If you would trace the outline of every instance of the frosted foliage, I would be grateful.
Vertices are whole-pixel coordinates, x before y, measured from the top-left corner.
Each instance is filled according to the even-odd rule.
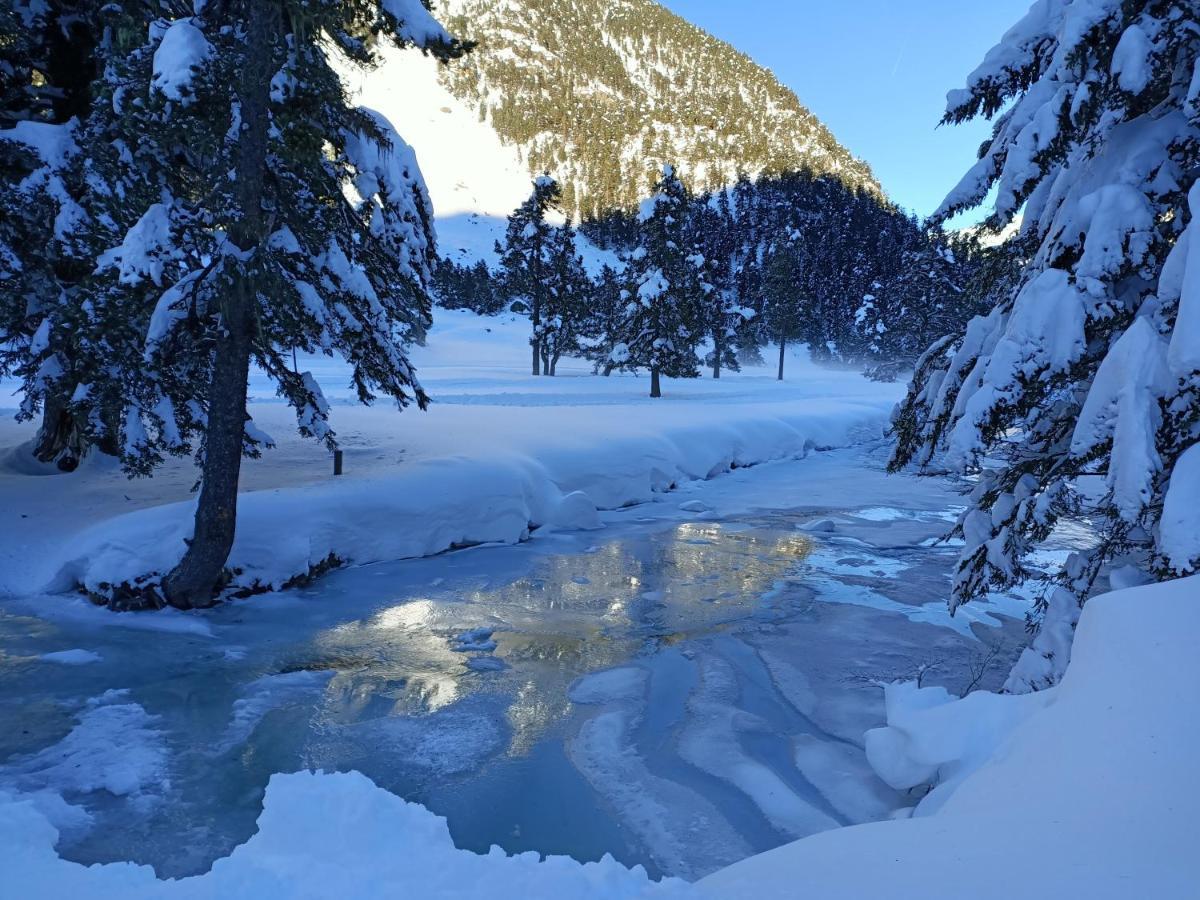
[[[1173,470],[1166,495],[1160,527],[1160,547],[1174,572],[1182,573],[1193,570],[1200,561],[1200,444],[1194,444],[1179,457]]]
[[[1072,439],[1071,452],[1084,457],[1107,440],[1112,442],[1111,456],[1106,481],[1121,516],[1127,521],[1135,521],[1151,497],[1154,477],[1161,468],[1161,459],[1155,446],[1155,435],[1161,422],[1158,401],[1167,391],[1169,386],[1165,362],[1165,343],[1146,319],[1138,319],[1117,341],[1099,368],[1081,412]]]
[[[1193,219],[1183,238],[1179,241],[1164,267],[1160,296],[1164,299],[1178,299],[1179,306],[1168,355],[1171,373],[1179,378],[1200,371],[1200,236],[1196,218],[1200,210],[1200,184],[1192,188],[1189,198]]]
[[[426,283],[429,277],[428,255],[432,248],[427,223],[432,212],[432,204],[413,149],[403,140],[385,117],[373,110],[362,109],[370,116],[379,132],[378,137],[355,132],[346,136],[346,154],[358,173],[354,186],[363,206],[370,208],[372,233],[393,245],[407,265],[409,276],[419,283]]]
[[[951,607],[1032,575],[1025,561],[1063,520],[1081,519],[1094,542],[1056,570],[1035,642],[1022,658],[1010,684],[1032,690],[1056,683],[1064,668],[1079,606],[1106,584],[1190,574],[1197,563],[1194,462],[1200,399],[1200,187],[1193,185],[1200,166],[1200,6],[1184,1],[1038,0],[948,100],[947,121],[996,117],[978,161],[940,207],[938,219],[978,204],[996,190],[992,227],[1004,226],[1021,210],[1019,289],[1004,282],[992,293],[993,315],[970,323],[948,363],[927,365],[895,420],[904,423],[920,448],[897,459],[927,467],[935,459],[980,477],[957,527],[964,541]]]
[[[189,19],[181,19],[172,23],[166,30],[153,58],[152,89],[160,93],[168,99],[185,103],[189,101],[192,81],[196,72],[212,55],[213,49],[200,29]]]
[[[426,47],[440,43],[449,43],[451,38],[420,0],[382,0],[382,8],[398,21],[397,35],[403,40],[419,47]]]
[[[1064,371],[1083,352],[1085,314],[1084,297],[1063,270],[1046,270],[1028,283],[1018,296],[1004,329],[981,375],[980,385],[966,401],[963,413],[950,438],[950,457],[964,464],[981,450],[981,426],[993,406],[1017,393],[1019,379]]]

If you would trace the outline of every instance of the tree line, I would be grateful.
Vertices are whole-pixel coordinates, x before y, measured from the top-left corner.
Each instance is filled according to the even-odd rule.
[[[959,329],[988,303],[988,274],[1016,264],[975,235],[929,230],[870,191],[852,189],[835,177],[803,171],[739,180],[728,190],[691,194],[672,165],[663,167],[651,197],[634,213],[617,211],[578,226],[591,243],[616,253],[620,262],[589,276],[579,251],[577,229],[568,221],[555,225],[550,218],[561,211],[562,187],[547,174],[538,178],[528,199],[509,217],[504,238],[495,245],[499,263],[493,273],[483,261],[469,267],[442,260],[434,275],[435,292],[441,304],[491,314],[507,308],[531,316],[532,374],[553,375],[563,354],[590,359],[598,372],[645,371],[650,375],[652,397],[661,395],[661,378],[693,378],[708,370],[715,378],[747,361],[761,362],[761,348],[773,343],[778,351],[777,376],[783,380],[787,346],[806,343],[814,359],[860,365],[872,377],[887,381],[910,369],[930,341]]]

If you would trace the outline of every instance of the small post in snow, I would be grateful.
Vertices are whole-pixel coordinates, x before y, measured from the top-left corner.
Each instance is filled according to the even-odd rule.
[[[341,449],[333,450],[334,472],[333,471],[334,476],[341,476],[343,473],[343,452]]]

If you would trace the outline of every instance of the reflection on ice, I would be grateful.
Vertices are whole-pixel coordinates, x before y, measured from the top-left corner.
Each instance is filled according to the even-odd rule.
[[[553,544],[482,550],[337,572],[305,592],[223,607],[194,621],[199,628],[153,635],[124,628],[96,629],[87,616],[44,619],[0,614],[0,663],[20,704],[0,702],[0,789],[72,792],[72,781],[46,759],[71,731],[70,710],[109,687],[129,690],[110,718],[145,716],[121,747],[131,758],[160,760],[155,791],[170,801],[126,823],[127,807],[89,790],[69,795],[95,824],[83,835],[66,834],[61,851],[83,861],[129,859],[154,864],[165,876],[197,872],[250,834],[269,774],[298,768],[359,769],[389,789],[447,815],[459,844],[599,858],[606,851],[656,872],[694,876],[802,833],[883,816],[902,801],[873,780],[862,757],[861,733],[882,718],[875,680],[904,674],[932,645],[949,660],[967,659],[978,628],[1024,612],[1001,604],[966,610],[952,621],[945,611],[946,550],[919,545],[945,528],[944,515],[889,513],[881,507],[839,514],[836,532],[798,533],[794,515],[625,527],[604,540],[560,534]],[[86,666],[49,665],[36,657],[65,647],[83,647],[97,658]]]

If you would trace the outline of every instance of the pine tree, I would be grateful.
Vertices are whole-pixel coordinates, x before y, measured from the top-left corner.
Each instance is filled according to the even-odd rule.
[[[36,458],[70,472],[93,442],[87,424],[72,412],[72,398],[78,386],[71,373],[79,360],[71,321],[74,296],[89,273],[91,259],[80,257],[76,236],[85,219],[77,200],[80,188],[71,171],[81,150],[77,137],[90,109],[98,56],[95,40],[107,16],[92,5],[58,0],[54,2],[7,4],[0,8],[0,46],[5,47],[0,72],[0,205],[6,213],[0,219],[0,375],[13,374],[22,380],[23,396],[18,419],[30,419],[42,412],[42,424],[32,450]],[[102,441],[101,448],[113,452],[112,442]]]
[[[562,188],[547,173],[535,179],[531,196],[509,216],[504,242],[496,244],[496,252],[500,258],[500,277],[509,300],[519,298],[527,303],[531,319],[532,375],[542,374],[544,350],[542,343],[545,316],[548,303],[547,276],[550,269],[556,227],[545,219],[548,213],[559,208]]]
[[[580,341],[585,330],[588,317],[588,306],[592,292],[592,285],[576,247],[575,232],[570,223],[554,230],[549,243],[545,289],[547,301],[539,339],[541,349],[544,375],[555,376],[562,355],[578,353],[582,348]]]
[[[1194,184],[1200,157],[1200,16],[1191,0],[1087,3],[1073,0],[1049,17],[1039,4],[992,50],[964,89],[950,93],[946,122],[1000,114],[979,160],[942,206],[939,218],[978,204],[994,185],[998,195],[990,226],[999,230],[1024,206],[1022,232],[1032,249],[1014,291],[998,282],[1000,296],[990,314],[973,319],[956,339],[927,353],[900,417],[906,431],[892,465],[931,463],[978,474],[978,483],[956,529],[963,541],[950,607],[1036,576],[1027,559],[1062,518],[1083,518],[1096,530],[1096,546],[1072,554],[1039,605],[1038,634],[1009,677],[1007,690],[1026,691],[1056,683],[1067,665],[1073,628],[1085,599],[1104,587],[1187,574],[1200,568],[1200,539],[1189,519],[1199,488],[1197,437],[1200,427],[1200,260],[1195,252],[1200,191]]]
[[[695,349],[703,334],[699,306],[703,291],[701,279],[703,259],[686,248],[690,196],[670,164],[664,166],[654,195],[642,205],[639,244],[629,257],[627,266],[628,302],[611,358],[616,366],[627,369],[646,368],[651,374],[650,397],[661,397],[661,377],[686,378],[698,377],[700,362]]]
[[[764,261],[762,287],[765,306],[763,320],[768,336],[778,344],[777,380],[784,381],[786,349],[789,341],[799,337],[805,317],[805,309],[811,302],[812,294],[807,290],[809,277],[807,246],[797,240],[787,240],[768,248]]]
[[[736,371],[740,368],[736,353],[738,340],[745,323],[753,319],[756,311],[742,305],[738,298],[737,279],[742,266],[744,250],[727,191],[722,191],[716,197],[708,196],[697,198],[689,223],[690,243],[701,261],[701,287],[700,314],[705,332],[713,345],[708,361],[714,379],[719,379],[722,369]]]
[[[629,292],[623,288],[624,274],[606,263],[590,288],[583,331],[587,342],[584,350],[586,357],[592,361],[595,372],[610,376],[614,368],[613,352],[619,340],[620,328],[629,299]]]
[[[299,432],[335,446],[326,403],[312,374],[293,369],[294,351],[335,353],[351,364],[353,385],[364,404],[383,394],[400,407],[428,402],[403,351],[404,342],[423,336],[431,315],[428,288],[433,253],[431,211],[412,153],[382,116],[350,106],[329,55],[369,65],[376,41],[416,44],[446,59],[462,51],[417,0],[337,2],[333,0],[211,0],[191,14],[142,26],[143,4],[106,4],[105,54],[94,106],[76,142],[89,150],[74,162],[84,217],[79,258],[91,260],[86,289],[70,296],[66,316],[80,369],[71,405],[94,433],[116,438],[127,471],[147,474],[167,455],[195,454],[202,470],[195,528],[178,567],[124,588],[138,602],[194,607],[213,603],[233,541],[241,458],[271,443],[246,415],[247,375],[252,362],[270,377],[296,413]],[[63,327],[44,314],[34,338]]]

